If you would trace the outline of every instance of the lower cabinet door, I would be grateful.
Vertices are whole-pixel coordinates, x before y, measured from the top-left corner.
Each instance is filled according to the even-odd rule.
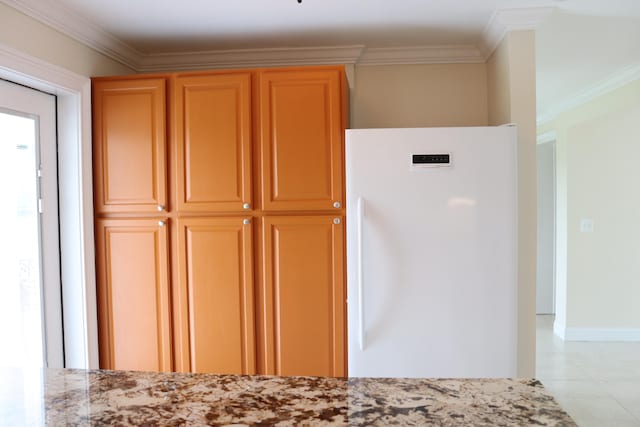
[[[344,226],[342,216],[266,216],[263,221],[261,237],[262,274],[260,324],[264,335],[261,339],[261,366],[267,374],[286,375],[345,376],[345,322]]]
[[[175,294],[174,309],[176,316],[176,346],[182,349],[179,353],[178,370],[184,371],[229,374],[254,374],[256,370],[252,245],[252,229],[251,220],[247,218],[186,218],[177,220],[178,244],[179,293]]]
[[[96,221],[96,230],[100,363],[102,369],[165,371],[172,371],[171,349],[167,242],[168,237],[166,221],[146,219],[126,220],[122,218]]]

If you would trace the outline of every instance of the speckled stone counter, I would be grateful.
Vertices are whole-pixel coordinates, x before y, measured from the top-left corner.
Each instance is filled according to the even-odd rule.
[[[457,426],[462,425],[485,426],[576,426],[537,380],[481,379],[346,379],[303,377],[236,376],[107,371],[59,370],[47,369],[42,371],[0,370],[0,425],[7,425],[141,425],[319,425],[412,425]]]

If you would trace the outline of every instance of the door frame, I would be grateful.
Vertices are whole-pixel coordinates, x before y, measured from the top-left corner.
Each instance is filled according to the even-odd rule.
[[[58,192],[57,167],[56,97],[1,79],[0,84],[3,95],[7,97],[0,107],[0,113],[31,120],[34,128],[34,153],[31,166],[31,177],[39,207],[34,211],[37,227],[39,271],[37,284],[39,288],[42,330],[43,358],[43,366],[59,368],[64,366],[61,291],[59,244]]]
[[[92,369],[98,368],[98,353],[93,214],[91,127],[91,83],[89,78],[74,73],[4,45],[0,43],[0,78],[34,88],[57,96],[59,209],[61,269],[65,358],[65,367]]]

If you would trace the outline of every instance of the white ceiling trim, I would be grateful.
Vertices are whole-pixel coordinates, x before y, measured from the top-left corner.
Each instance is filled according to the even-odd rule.
[[[485,58],[476,46],[418,46],[414,47],[388,48],[366,48],[356,63],[359,65],[380,65],[403,64],[426,64],[449,63],[485,63]]]
[[[552,14],[555,9],[554,7],[537,7],[533,8],[503,9],[496,10],[484,29],[480,49],[485,59],[488,59],[493,53],[507,33],[511,31],[534,30]]]
[[[107,32],[97,25],[63,6],[59,2],[36,0],[0,0],[3,3],[41,22],[58,31],[137,71],[142,56],[140,52]]]
[[[571,96],[567,97],[563,101],[552,106],[546,111],[537,117],[537,125],[540,126],[554,120],[561,114],[581,106],[585,104],[635,81],[640,79],[640,62],[624,68],[589,86],[582,90],[575,93]]]
[[[361,45],[328,47],[225,50],[176,53],[144,54],[113,36],[97,25],[56,2],[37,0],[0,0],[0,1],[123,64],[138,72],[173,70],[252,67],[294,65],[345,64],[372,65],[460,63],[481,63],[486,61],[508,31],[533,29],[554,10],[548,7],[496,10],[483,33],[483,40],[480,46],[423,46],[388,48],[367,48]]]
[[[362,44],[352,46],[317,47],[307,48],[277,48],[230,50],[156,54],[142,55],[138,71],[146,72],[166,70],[184,70],[203,69],[263,67],[312,64],[317,65],[340,64],[355,64],[365,48]]]

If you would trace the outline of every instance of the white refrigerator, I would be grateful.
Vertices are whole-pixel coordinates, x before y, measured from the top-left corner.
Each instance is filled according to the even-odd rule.
[[[447,378],[516,377],[517,317],[517,217],[516,127],[498,127],[379,129],[346,130],[347,250],[348,288],[348,374],[357,377],[442,377]]]

